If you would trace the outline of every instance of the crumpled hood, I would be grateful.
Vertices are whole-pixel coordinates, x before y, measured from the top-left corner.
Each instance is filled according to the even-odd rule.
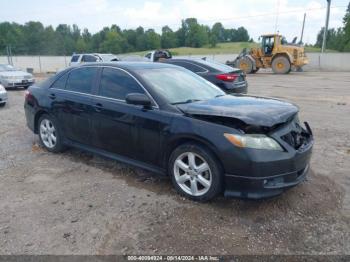
[[[23,71],[2,71],[4,72],[0,72],[0,76],[6,76],[17,77],[32,76],[32,75]]]
[[[287,121],[298,112],[298,107],[290,103],[270,98],[238,95],[226,95],[218,98],[186,104],[179,104],[178,106],[184,113],[192,115],[203,115],[216,116],[231,117],[240,120],[249,125],[254,125],[258,126],[271,127],[277,124],[286,122]]]

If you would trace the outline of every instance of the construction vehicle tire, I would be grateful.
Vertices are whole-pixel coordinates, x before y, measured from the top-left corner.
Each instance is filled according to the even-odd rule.
[[[280,56],[275,57],[272,62],[272,69],[274,73],[279,74],[288,74],[291,70],[291,64],[288,58],[280,55]]]
[[[253,69],[253,62],[247,57],[243,57],[239,59],[237,64],[238,68],[239,68],[247,74],[248,74],[252,73]]]

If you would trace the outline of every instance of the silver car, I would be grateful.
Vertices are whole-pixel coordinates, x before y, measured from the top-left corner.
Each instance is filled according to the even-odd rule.
[[[0,84],[6,88],[17,87],[22,87],[27,88],[35,82],[33,75],[15,68],[13,66],[5,64],[0,64]]]
[[[7,96],[7,92],[5,88],[0,84],[0,107],[4,106],[6,103],[8,98]]]
[[[69,65],[71,66],[75,66],[81,64],[81,63],[94,62],[114,62],[119,61],[119,59],[116,55],[112,54],[90,53],[92,54],[73,54]]]

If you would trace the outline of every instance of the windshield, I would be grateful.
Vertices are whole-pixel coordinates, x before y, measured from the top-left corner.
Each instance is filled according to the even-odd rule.
[[[210,66],[218,71],[226,73],[232,72],[234,69],[231,67],[221,63],[216,62],[212,60],[208,61],[208,60],[199,59],[195,60],[195,61],[204,65]]]
[[[8,71],[16,71],[16,70],[13,66],[9,65],[0,65],[0,70],[1,72]]]
[[[203,100],[208,100],[226,94],[217,87],[194,73],[178,68],[158,68],[156,69],[146,69],[138,70],[139,75],[159,94],[171,104],[188,103]]]

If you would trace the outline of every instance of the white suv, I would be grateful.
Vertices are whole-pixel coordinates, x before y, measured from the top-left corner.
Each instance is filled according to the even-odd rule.
[[[78,65],[79,64],[89,62],[110,62],[119,61],[118,57],[116,55],[112,54],[106,54],[92,53],[90,54],[73,54],[70,62],[70,66]]]

